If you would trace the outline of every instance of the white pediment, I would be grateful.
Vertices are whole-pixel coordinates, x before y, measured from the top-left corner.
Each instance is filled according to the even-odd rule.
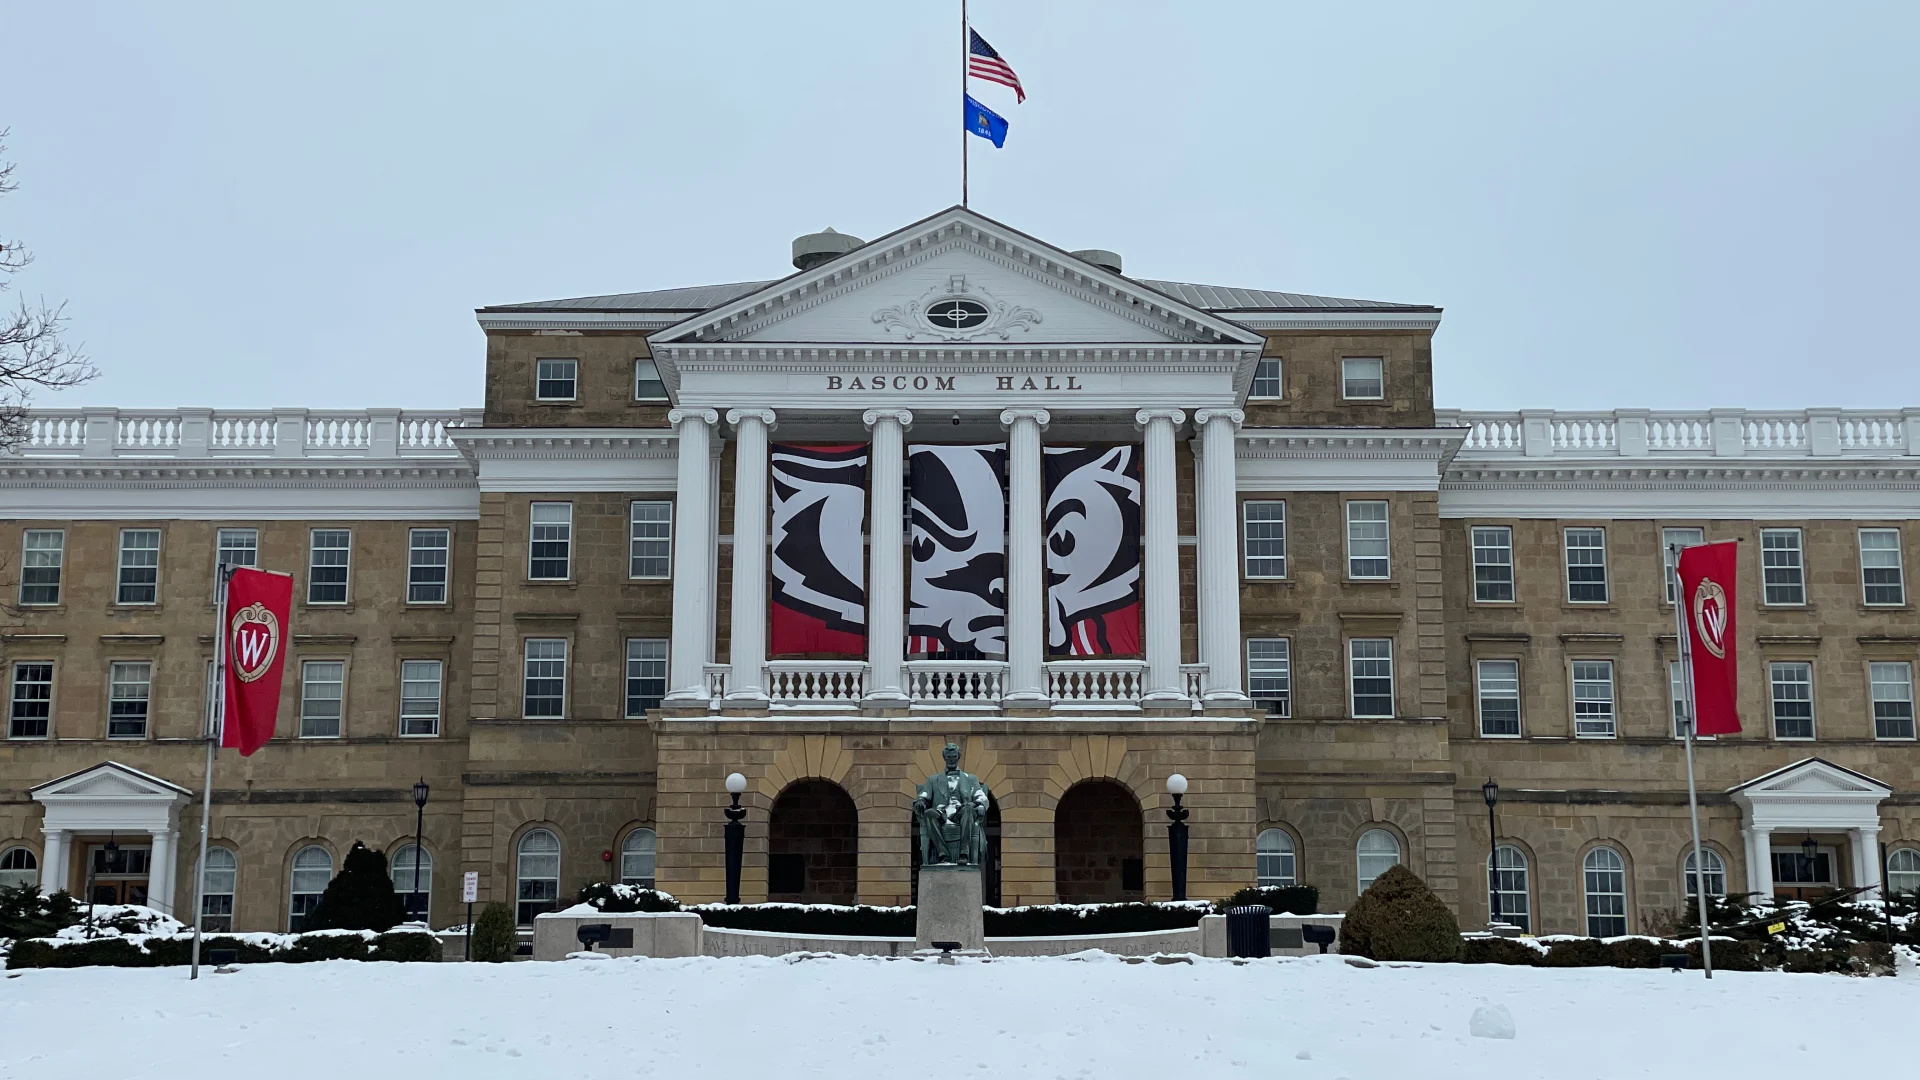
[[[1818,758],[1808,758],[1730,789],[1737,799],[1760,801],[1770,796],[1809,798],[1835,797],[1842,798],[1851,797],[1877,800],[1890,794],[1892,789],[1876,780]]]
[[[50,799],[152,799],[171,800],[188,796],[192,793],[184,788],[159,778],[117,763],[109,761],[37,786],[30,791],[35,799],[44,802]]]

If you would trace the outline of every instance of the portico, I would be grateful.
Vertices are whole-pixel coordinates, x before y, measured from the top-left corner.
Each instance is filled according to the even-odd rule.
[[[178,811],[193,795],[188,789],[115,762],[109,761],[30,788],[29,795],[44,806],[41,888],[48,892],[66,888],[80,897],[87,882],[86,855],[109,841],[121,849],[147,851],[144,889],[132,894],[116,890],[115,901],[140,902],[172,915],[179,847]]]
[[[1768,898],[1787,882],[1777,882],[1774,870],[1776,852],[1803,864],[1808,857],[1800,851],[1805,838],[1813,841],[1815,865],[1826,869],[1801,875],[1809,885],[1879,889],[1881,876],[1879,804],[1892,793],[1888,786],[1872,778],[1818,758],[1808,758],[1730,789],[1731,797],[1742,813],[1742,832],[1749,875],[1749,892]],[[1847,879],[1843,883],[1835,873],[1839,868],[1835,840],[1846,843]]]

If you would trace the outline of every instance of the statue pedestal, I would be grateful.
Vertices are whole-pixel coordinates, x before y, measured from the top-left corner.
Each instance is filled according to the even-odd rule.
[[[916,913],[916,951],[935,949],[934,942],[959,942],[961,951],[984,951],[983,896],[983,875],[979,867],[941,865],[923,866],[919,873],[919,889]]]

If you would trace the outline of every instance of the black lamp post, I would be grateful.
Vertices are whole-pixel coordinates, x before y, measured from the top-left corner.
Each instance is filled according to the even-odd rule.
[[[1174,773],[1167,778],[1167,789],[1174,805],[1166,811],[1169,820],[1169,851],[1172,881],[1172,900],[1183,901],[1187,899],[1188,826],[1185,822],[1190,812],[1181,804],[1189,782],[1182,774]]]
[[[1495,808],[1498,800],[1499,790],[1497,783],[1489,778],[1481,788],[1488,811],[1489,821],[1489,875],[1490,923],[1502,922],[1499,882],[1497,831],[1495,816]]]
[[[416,830],[416,843],[414,851],[413,880],[409,901],[409,913],[420,906],[420,873],[423,850],[423,834],[424,808],[429,798],[429,786],[423,778],[412,787],[412,795],[417,809]],[[428,921],[427,912],[419,911],[419,918],[424,922]]]
[[[1800,846],[1803,859],[1802,881],[1806,883],[1813,882],[1816,872],[1816,861],[1818,853],[1818,844],[1809,831],[1803,840]],[[1805,900],[1805,889],[1804,885],[1799,891],[1799,899]]]
[[[740,805],[740,797],[746,786],[746,779],[740,772],[733,772],[726,777],[725,786],[731,798],[731,805],[724,810],[727,821],[724,827],[726,869],[726,904],[740,904],[740,884],[744,846],[744,818],[748,810]]]

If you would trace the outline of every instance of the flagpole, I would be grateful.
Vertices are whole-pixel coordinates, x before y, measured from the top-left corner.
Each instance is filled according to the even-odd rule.
[[[967,10],[967,0],[961,0],[960,6],[961,14],[961,82],[963,97],[963,113],[966,108],[969,44],[969,26]],[[969,142],[970,134],[967,121],[962,124],[962,206],[967,208],[969,201]]]
[[[1685,702],[1682,723],[1688,791],[1688,802],[1692,839],[1692,856],[1698,911],[1700,942],[1705,977],[1710,980],[1713,976],[1710,937],[1710,919],[1706,888],[1706,876],[1701,844],[1694,759],[1694,734],[1696,721],[1690,636],[1686,622],[1686,600],[1680,587],[1679,562],[1683,547],[1671,543],[1668,548],[1673,562],[1674,603],[1678,648],[1681,660]]]
[[[214,689],[206,725],[207,746],[198,855],[196,863],[190,981],[198,979],[201,954],[206,862],[209,839],[211,785],[216,754],[224,718],[225,704],[225,681],[224,677],[229,568],[224,559],[218,566],[216,575],[219,594],[215,640]]]

